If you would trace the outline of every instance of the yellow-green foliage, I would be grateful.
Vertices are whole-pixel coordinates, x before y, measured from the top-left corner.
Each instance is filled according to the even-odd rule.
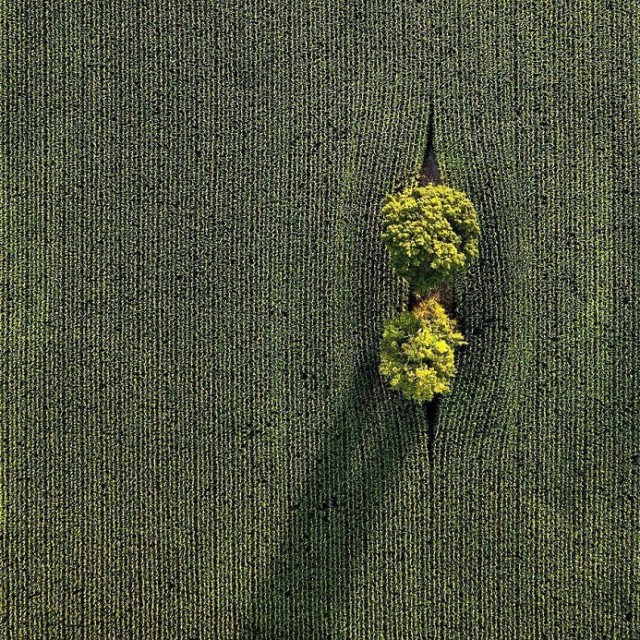
[[[392,265],[397,274],[405,278],[415,291],[422,292],[447,280],[455,273],[466,266],[469,260],[478,256],[479,229],[476,210],[466,194],[447,186],[429,184],[421,187],[412,186],[397,194],[387,195],[383,202],[382,211],[384,216],[382,237],[389,251]]]
[[[406,397],[420,402],[429,401],[437,394],[449,392],[451,380],[456,372],[454,361],[454,347],[465,343],[461,334],[455,330],[455,322],[449,318],[441,305],[432,298],[422,302],[415,310],[402,312],[385,324],[381,348],[380,372],[387,377],[392,387],[403,393]]]

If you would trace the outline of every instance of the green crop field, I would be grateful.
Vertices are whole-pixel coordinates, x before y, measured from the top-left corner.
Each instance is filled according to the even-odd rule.
[[[3,106],[0,437],[2,581],[0,636],[9,640],[133,639],[188,640],[637,640],[640,636],[640,158],[640,2],[593,0],[368,0],[70,2],[3,2]],[[381,236],[380,202],[420,167],[433,103],[435,151],[445,182],[469,194],[481,224],[480,258],[454,282],[456,316],[469,344],[459,351],[453,391],[436,405],[419,405],[391,390],[377,371],[382,326],[407,301],[408,285],[393,274]]]

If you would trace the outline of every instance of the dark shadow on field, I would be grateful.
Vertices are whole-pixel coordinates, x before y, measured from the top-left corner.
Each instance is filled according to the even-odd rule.
[[[377,517],[375,510],[385,491],[392,486],[405,457],[417,440],[416,411],[424,421],[425,410],[397,396],[391,402],[374,388],[380,384],[377,373],[378,343],[370,346],[344,394],[341,403],[320,438],[322,450],[299,498],[289,504],[289,525],[278,555],[272,560],[239,636],[244,640],[302,638],[306,639],[335,637],[334,625],[343,605],[348,603],[354,573],[366,552],[372,521]]]
[[[393,491],[405,459],[425,430],[418,426],[425,424],[432,485],[435,436],[440,400],[421,406],[384,387],[378,373],[379,352],[382,324],[376,327],[363,323],[362,332],[365,343],[358,365],[335,406],[333,416],[318,436],[318,455],[301,491],[290,497],[287,527],[276,555],[269,562],[238,636],[242,640],[324,640],[345,635],[339,629],[340,616],[355,589],[354,577],[367,553],[371,530],[385,515],[377,511],[386,491]],[[371,304],[378,285],[388,273],[386,251],[377,233],[358,238],[360,268],[353,283],[353,306],[358,309],[360,318],[371,318],[372,312],[379,313]],[[438,181],[440,177],[433,147],[434,109],[432,102],[429,118],[427,143],[420,173],[420,180]],[[362,211],[376,211],[379,205],[381,194],[370,192],[367,196],[360,192],[355,206]],[[424,506],[431,512],[433,504]]]

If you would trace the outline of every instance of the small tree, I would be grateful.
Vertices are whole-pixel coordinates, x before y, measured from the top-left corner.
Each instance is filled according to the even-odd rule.
[[[455,330],[456,323],[448,317],[442,306],[432,298],[422,301],[413,311],[404,311],[385,323],[381,348],[380,373],[388,378],[391,386],[401,392],[408,398],[422,402],[432,400],[435,394],[449,393],[451,380],[456,372],[454,360],[454,347],[465,343],[461,334]]]
[[[405,278],[416,291],[423,292],[446,281],[478,255],[478,241],[480,232],[475,207],[464,193],[443,185],[428,184],[424,186],[412,186],[397,194],[389,194],[383,201],[382,212],[384,216],[382,238],[389,251],[392,265],[397,274]]]

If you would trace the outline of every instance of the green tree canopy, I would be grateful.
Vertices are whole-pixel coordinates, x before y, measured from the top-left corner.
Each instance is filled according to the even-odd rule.
[[[381,348],[380,373],[388,378],[391,387],[400,391],[408,398],[421,402],[433,400],[434,395],[450,392],[450,381],[456,373],[454,359],[454,347],[465,343],[461,334],[455,330],[455,321],[450,319],[441,305],[435,299],[431,298],[424,301],[411,311],[404,311],[385,323]]]
[[[398,194],[387,195],[382,204],[382,212],[384,216],[382,238],[389,251],[392,265],[397,274],[405,278],[416,291],[423,292],[449,279],[452,275],[465,267],[471,259],[478,256],[479,227],[476,210],[466,194],[444,185],[429,184],[421,187],[410,187]]]

